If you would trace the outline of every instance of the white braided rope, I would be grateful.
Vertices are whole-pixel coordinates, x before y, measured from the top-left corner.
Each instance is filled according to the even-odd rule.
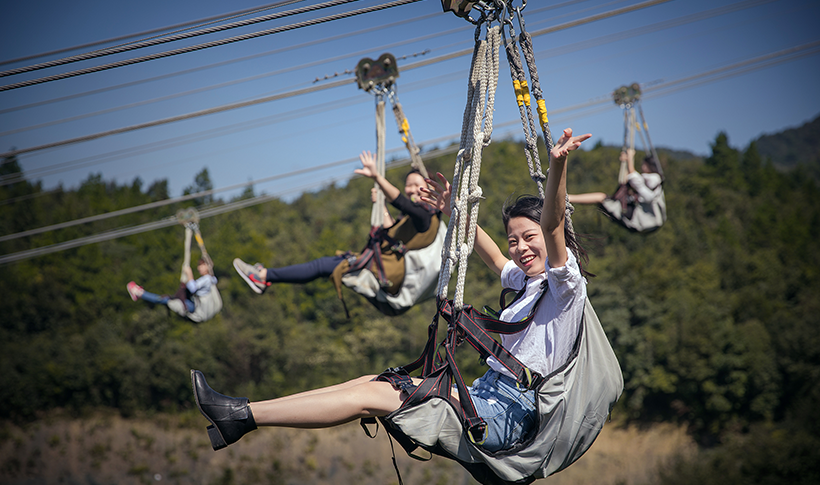
[[[193,235],[193,231],[189,227],[185,227],[184,251],[182,268],[181,272],[180,281],[185,284],[188,280],[187,275],[185,271],[186,268],[190,267],[191,251],[191,240]]]
[[[501,40],[500,27],[496,26],[488,28],[486,41],[477,41],[471,68],[467,102],[463,118],[462,136],[453,176],[450,205],[452,212],[442,254],[442,263],[437,294],[440,299],[446,299],[449,281],[453,267],[458,261],[458,272],[455,295],[453,301],[455,311],[463,308],[463,295],[466,278],[467,260],[473,249],[475,240],[476,224],[482,191],[478,185],[482,151],[491,141],[493,112],[498,74],[498,50]]]
[[[377,95],[376,100],[376,136],[377,140],[376,161],[376,170],[378,174],[384,176],[385,172],[385,133],[386,129],[385,114],[385,103],[383,97]],[[380,227],[384,225],[385,200],[385,196],[378,183],[374,183],[377,194],[376,200],[374,201],[371,213],[371,227]]]
[[[458,191],[465,146],[472,145],[472,141],[468,135],[471,117],[474,112],[474,96],[478,75],[479,65],[483,63],[486,46],[486,42],[480,41],[477,36],[472,57],[467,92],[467,100],[463,116],[459,149],[454,168],[454,173],[451,183],[451,197],[449,202],[451,214],[442,251],[442,258],[436,295],[439,299],[443,300],[447,298],[448,286],[452,270],[457,261],[456,240],[453,236],[458,223],[458,217],[455,199],[452,195]]]

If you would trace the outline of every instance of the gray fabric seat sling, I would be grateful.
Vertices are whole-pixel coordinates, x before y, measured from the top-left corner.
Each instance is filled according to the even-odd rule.
[[[456,315],[448,314],[452,307],[449,302],[440,303],[437,315],[430,327],[428,343],[421,357],[412,364],[388,370],[378,377],[406,391],[410,396],[398,410],[381,419],[388,433],[397,440],[411,457],[419,458],[419,449],[458,461],[481,483],[494,485],[525,484],[553,474],[567,467],[583,455],[599,434],[607,417],[623,390],[623,379],[619,364],[592,305],[587,299],[581,327],[570,359],[550,375],[543,377],[529,371],[497,343],[475,335],[484,332],[513,333],[529,324],[529,319],[515,323],[501,322],[510,328],[499,330],[498,321],[468,306]],[[482,356],[493,355],[517,376],[520,387],[536,390],[538,422],[537,431],[509,449],[491,453],[480,446],[483,421],[470,413],[472,404],[453,357],[454,347],[462,338],[476,348]],[[448,335],[441,344],[447,357],[443,359],[435,342],[439,315],[449,321]],[[414,386],[408,374],[423,366],[422,385]],[[451,400],[450,391],[454,382],[459,391],[459,401]]]
[[[650,202],[641,202],[636,199],[623,201],[616,198],[607,198],[599,204],[602,211],[613,221],[632,231],[647,233],[652,232],[660,228],[665,222],[667,218],[665,197],[662,192],[657,198]]]

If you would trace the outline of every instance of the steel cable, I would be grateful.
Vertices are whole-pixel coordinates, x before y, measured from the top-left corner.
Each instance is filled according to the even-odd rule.
[[[4,77],[82,61],[130,51],[199,36],[223,31],[255,24],[299,14],[331,7],[360,0],[331,0],[324,3],[302,7],[298,9],[263,16],[191,32],[180,33],[155,39],[151,39],[102,49],[55,60],[8,70],[0,72],[0,77]]]
[[[422,0],[394,0],[394,1],[383,4],[305,21],[219,40],[158,53],[141,57],[128,59],[116,62],[41,78],[0,86],[0,91],[6,91],[48,82],[106,70],[191,52],[224,45],[260,37],[346,18],[417,2]]]
[[[140,32],[87,43],[26,56],[0,61],[0,65],[5,65],[24,61],[87,48],[124,40],[136,37],[141,37],[174,29],[186,30],[199,27],[221,21],[228,20],[242,16],[298,2],[303,0],[288,0],[258,7],[236,11],[226,14],[204,18]]]

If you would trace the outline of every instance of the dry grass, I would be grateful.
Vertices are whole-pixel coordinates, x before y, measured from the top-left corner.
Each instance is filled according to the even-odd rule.
[[[204,428],[207,423],[200,415],[187,414],[182,416],[161,415],[152,419],[124,419],[113,414],[83,420],[53,417],[22,427],[9,423],[0,424],[0,482],[8,484],[49,483],[176,484],[244,484],[248,483],[291,484],[397,484],[387,437],[383,431],[374,439],[367,438],[356,423],[327,430],[264,429],[250,434],[225,450],[213,453]],[[637,484],[651,482],[657,466],[673,455],[690,452],[695,447],[682,430],[663,424],[647,430],[623,429],[608,425],[591,449],[574,465],[549,479],[549,483],[560,485],[585,484]],[[404,482],[408,484],[472,484],[477,483],[455,463],[438,457],[425,464],[409,459],[399,447],[397,458]]]

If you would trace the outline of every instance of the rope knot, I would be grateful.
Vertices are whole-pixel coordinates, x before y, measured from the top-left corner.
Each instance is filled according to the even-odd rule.
[[[468,202],[470,203],[474,203],[478,201],[483,198],[483,192],[481,187],[480,186],[476,186],[475,190],[470,193],[469,196]]]

